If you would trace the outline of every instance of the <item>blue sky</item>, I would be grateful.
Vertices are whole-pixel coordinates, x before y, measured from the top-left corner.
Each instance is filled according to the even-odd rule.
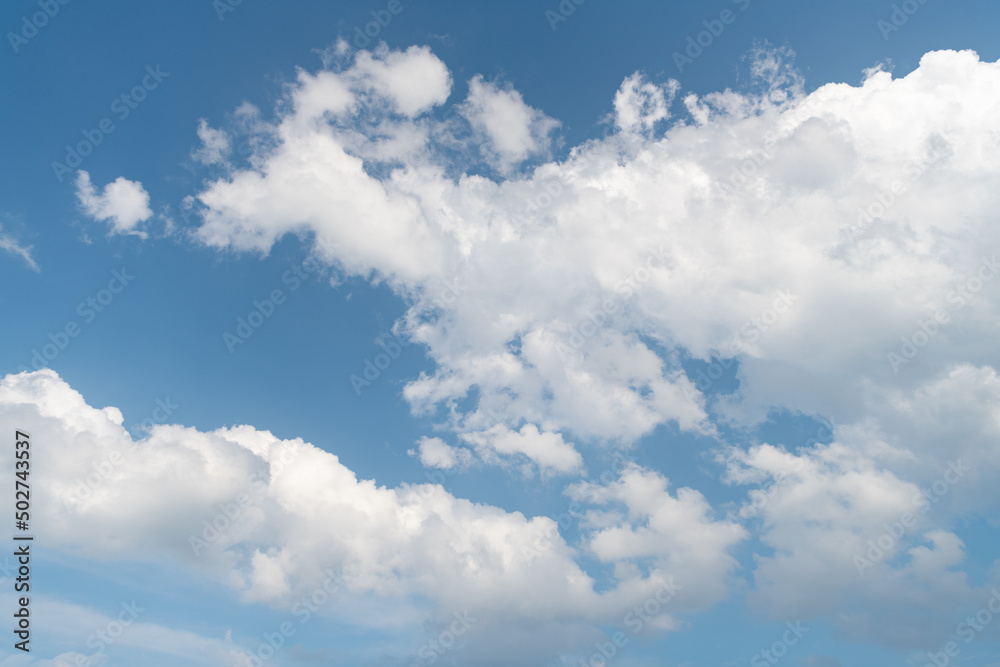
[[[998,8],[988,2],[598,2],[197,2],[185,4],[8,2],[2,8],[0,217],[0,425],[33,436],[34,623],[30,654],[0,645],[1,665],[577,665],[614,646],[607,664],[673,666],[1000,665],[991,598],[1000,587],[996,529],[1000,380],[996,375],[997,269]],[[337,589],[303,621],[301,600],[323,590]],[[131,622],[113,642],[94,641],[125,613]],[[271,656],[261,645],[285,624],[294,629]],[[10,576],[4,570],[3,609],[15,606]],[[192,549],[220,515],[221,535]]]

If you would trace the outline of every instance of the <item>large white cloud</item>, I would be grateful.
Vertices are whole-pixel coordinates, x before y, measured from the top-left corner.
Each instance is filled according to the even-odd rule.
[[[627,446],[668,421],[688,432],[717,433],[711,414],[733,425],[756,425],[776,409],[828,417],[843,426],[831,446],[785,454],[766,448],[733,454],[732,480],[769,485],[778,463],[791,456],[805,472],[792,472],[764,509],[754,601],[775,614],[810,613],[838,618],[839,628],[857,637],[880,636],[904,645],[930,635],[908,616],[883,615],[881,626],[853,610],[906,608],[902,581],[926,581],[929,591],[915,607],[925,609],[937,594],[948,613],[969,602],[974,593],[961,580],[962,545],[953,531],[955,518],[975,507],[997,507],[997,492],[974,474],[921,522],[898,562],[888,558],[866,573],[864,585],[850,556],[959,453],[985,474],[996,474],[1000,64],[982,62],[970,51],[928,52],[910,75],[869,70],[861,86],[831,83],[806,94],[785,53],[758,52],[751,69],[760,90],[683,97],[686,114],[664,130],[677,84],[655,85],[636,73],[614,94],[610,118],[619,132],[573,148],[565,159],[495,181],[481,175],[454,118],[439,120],[432,110],[448,98],[444,83],[417,99],[387,68],[433,73],[450,88],[450,76],[428,50],[360,52],[337,68],[300,75],[247,169],[211,183],[197,196],[204,220],[195,233],[205,244],[266,252],[285,233],[311,234],[336,247],[324,257],[348,273],[386,281],[410,306],[399,327],[424,346],[437,368],[409,383],[403,393],[416,413],[451,407],[476,392],[469,411],[453,410],[450,425],[458,442],[498,427],[521,434],[527,426],[565,439],[550,439],[543,456],[558,455],[558,442]],[[697,496],[667,500],[665,479],[639,473],[621,488],[580,487],[591,500],[618,500],[631,512],[587,543],[599,557],[655,556],[671,545],[669,511],[629,504],[632,484],[656,490],[667,508],[679,502],[686,523],[704,515]],[[512,92],[473,87],[465,108],[493,109],[500,120],[478,121],[494,145],[528,146],[524,108]],[[683,357],[739,359],[740,389],[718,397],[707,382],[696,387],[680,368]],[[420,449],[428,465],[457,466],[456,449]],[[822,605],[802,593],[809,582],[832,573]],[[480,98],[509,92],[505,105],[488,107]],[[929,583],[936,577],[950,586],[946,592]],[[707,529],[710,545],[726,542]]]
[[[409,384],[404,394],[417,410],[429,409],[479,388],[479,411],[459,416],[458,430],[477,429],[492,408],[515,428],[526,422],[588,438],[630,441],[673,419],[686,429],[708,430],[702,401],[679,370],[675,353],[728,356],[740,344],[742,391],[720,407],[733,419],[754,422],[778,406],[849,419],[862,417],[861,383],[898,388],[977,354],[980,364],[993,361],[987,350],[971,350],[951,332],[987,329],[996,283],[987,282],[972,306],[959,311],[917,358],[896,372],[888,357],[937,310],[948,308],[947,295],[979,268],[996,232],[991,220],[997,159],[988,148],[994,116],[988,112],[999,98],[997,68],[966,51],[927,54],[919,69],[901,80],[876,71],[859,87],[831,83],[804,97],[793,77],[775,75],[777,64],[757,68],[766,79],[791,86],[758,98],[728,92],[685,101],[693,116],[662,134],[640,138],[625,132],[575,148],[564,162],[544,164],[526,176],[495,182],[476,176],[449,177],[446,155],[438,150],[439,129],[430,115],[391,123],[394,133],[415,138],[386,156],[360,140],[349,116],[363,113],[340,97],[320,97],[313,90],[318,80],[357,82],[375,63],[434,58],[426,51],[362,53],[346,71],[304,75],[290,93],[294,110],[274,122],[272,151],[260,156],[259,167],[214,183],[199,195],[205,220],[197,234],[211,245],[265,250],[285,232],[308,232],[341,245],[333,260],[352,273],[385,277],[412,305],[405,322],[408,334],[428,347],[438,371]],[[636,74],[620,90],[615,106],[621,127],[651,127],[669,96]],[[793,295],[791,311],[775,319],[771,306],[779,293]],[[325,107],[341,120],[314,123]],[[871,211],[875,222],[858,224],[859,210]]]
[[[156,559],[167,556],[190,567],[201,568],[236,589],[244,600],[286,605],[316,590],[332,571],[341,574],[343,598],[332,613],[345,623],[380,625],[386,622],[385,614],[367,618],[356,610],[374,605],[421,608],[420,599],[431,603],[419,613],[434,619],[465,609],[484,623],[470,635],[485,634],[484,641],[524,622],[550,628],[553,634],[535,637],[551,656],[573,649],[580,636],[599,636],[595,624],[620,623],[625,614],[672,580],[685,591],[663,616],[664,628],[673,627],[672,615],[702,608],[726,595],[720,582],[735,565],[722,553],[696,561],[690,554],[727,550],[739,539],[729,523],[710,519],[703,502],[682,492],[679,501],[660,490],[676,521],[686,507],[699,531],[673,536],[661,546],[662,557],[653,566],[640,568],[620,561],[631,554],[603,558],[622,567],[611,588],[601,591],[577,562],[578,552],[565,542],[552,518],[526,516],[454,497],[438,485],[420,484],[389,488],[358,478],[333,455],[300,440],[284,441],[245,425],[205,433],[179,426],[156,425],[143,440],[135,441],[122,426],[123,416],[117,408],[94,409],[51,370],[6,376],[0,383],[0,426],[9,431],[29,428],[34,446],[32,484],[47,491],[33,502],[33,530],[48,546],[79,555],[109,559]]]

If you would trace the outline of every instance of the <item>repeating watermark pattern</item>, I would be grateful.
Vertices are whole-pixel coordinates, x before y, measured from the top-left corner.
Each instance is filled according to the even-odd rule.
[[[427,641],[417,650],[416,654],[421,661],[411,663],[409,667],[421,667],[433,664],[456,646],[457,640],[467,632],[477,620],[469,614],[469,610],[465,610],[461,613],[455,611],[453,615],[455,620],[434,638]]]
[[[326,576],[322,584],[308,595],[303,597],[292,606],[290,610],[293,616],[298,619],[300,625],[304,625],[340,590],[344,583],[343,576],[327,568],[322,571]],[[285,645],[286,641],[296,634],[297,629],[291,621],[286,620],[279,624],[276,632],[266,632],[261,635],[263,640],[253,652],[238,652],[234,655],[241,661],[241,667],[259,667],[268,660],[274,657],[277,651]]]
[[[932,148],[926,156],[908,163],[904,168],[904,179],[891,181],[887,190],[881,190],[873,194],[872,199],[867,205],[859,208],[856,224],[841,231],[847,243],[853,243],[859,239],[876,220],[880,220],[923,175],[926,171],[940,160],[948,155],[948,151],[938,144],[932,144]]]
[[[600,306],[586,310],[586,321],[570,326],[570,338],[565,344],[561,339],[556,342],[556,350],[564,362],[579,358],[581,350],[590,339],[613,322],[615,314],[624,309],[625,305],[633,298],[652,277],[657,264],[661,267],[669,267],[668,257],[662,244],[658,247],[648,247],[645,252],[645,260],[628,275],[617,282],[614,288],[615,297],[609,297],[601,302]]]
[[[667,605],[682,587],[674,582],[670,576],[667,581],[660,586],[655,593],[642,604],[636,606],[623,617],[622,622],[635,636],[655,617],[662,613]],[[617,631],[610,637],[610,641],[594,643],[596,649],[587,660],[579,659],[579,667],[604,667],[628,645],[631,638],[622,631]]]
[[[714,359],[706,370],[699,369],[696,373],[695,382],[695,387],[703,394],[711,388],[735,362],[737,357],[745,351],[744,340],[750,344],[757,341],[780,320],[781,316],[789,312],[798,298],[787,290],[779,290],[770,307],[764,309],[760,314],[747,320],[738,329],[741,338],[731,344],[728,356],[723,359]],[[686,397],[693,400],[697,397],[696,391],[686,384],[683,388]]]
[[[249,509],[257,504],[267,495],[268,483],[257,474],[249,476],[247,482],[250,492],[241,492],[229,501],[218,505],[218,512],[210,519],[203,520],[200,537],[189,533],[188,542],[195,556],[200,556],[209,546],[222,538],[230,528],[236,525],[240,518]],[[299,445],[282,448],[280,456],[270,462],[270,474],[273,476],[278,474],[295,459],[299,451]]]
[[[577,7],[583,4],[587,0],[561,0],[555,10],[549,9],[544,12],[544,17],[547,21],[552,31],[556,30],[560,23],[567,21],[570,16],[575,13]]]
[[[544,210],[550,206],[561,196],[564,191],[563,182],[557,178],[551,178],[541,183],[541,191],[539,192],[537,188],[534,196],[530,197],[525,207],[522,217],[527,221],[536,220],[540,217]]]
[[[406,336],[394,333],[386,343],[386,337],[381,336],[374,341],[383,351],[377,354],[372,358],[365,358],[361,372],[352,374],[347,378],[356,394],[360,396],[363,389],[371,386],[392,363],[401,356],[403,348],[408,347],[411,343]],[[459,279],[441,280],[444,286],[438,291],[438,295],[433,299],[433,303],[436,308],[443,310],[455,302],[463,294],[463,289],[459,283]]]
[[[389,26],[393,19],[404,11],[405,7],[401,0],[389,0],[384,9],[374,10],[370,12],[373,20],[366,23],[362,26],[356,26],[352,32],[354,46],[360,49],[366,48],[372,40],[377,38],[385,28]]]
[[[743,159],[739,163],[730,173],[727,181],[721,183],[719,187],[721,192],[727,197],[738,196],[757,172],[774,158],[779,153],[781,137],[777,131],[769,130],[764,134],[762,143],[759,148]],[[785,120],[789,120],[796,124],[801,124],[813,117],[821,107],[821,103],[813,95],[803,99],[782,113],[781,118]]]
[[[764,136],[761,148],[742,160],[739,165],[730,173],[728,181],[721,184],[719,189],[728,197],[733,196],[748,183],[750,178],[776,155],[779,145],[779,135],[773,131],[767,131]]]
[[[878,19],[876,25],[883,37],[884,41],[888,41],[892,34],[899,31],[909,20],[912,16],[916,14],[922,6],[926,5],[929,0],[905,0],[901,3],[892,5],[892,11],[888,19]]]
[[[911,362],[919,353],[941,331],[941,326],[951,323],[951,314],[965,307],[972,299],[1000,270],[1000,265],[995,254],[990,258],[982,257],[978,268],[971,276],[946,295],[945,301],[953,307],[936,310],[932,319],[918,320],[918,326],[910,335],[901,337],[901,344],[897,352],[887,352],[887,362],[894,373],[898,373],[901,367]]]
[[[234,12],[236,8],[242,4],[243,0],[213,0],[212,7],[215,11],[220,21],[224,21],[226,14]]]
[[[584,517],[580,503],[574,501],[567,506],[566,510],[551,518],[556,522],[548,526],[543,534],[527,545],[522,545],[519,554],[519,558],[522,562],[529,563],[551,549],[561,530],[567,530]],[[627,467],[634,464],[634,460],[623,456],[619,451],[614,453],[612,464],[599,475],[598,479],[601,484],[609,485],[618,479]]]
[[[915,512],[903,513],[897,522],[883,524],[884,531],[875,539],[869,539],[867,543],[868,549],[864,555],[855,555],[852,560],[862,578],[866,569],[872,567],[888,554],[893,552],[906,532],[917,525],[918,514],[925,514],[947,494],[952,486],[958,483],[972,468],[963,465],[960,459],[949,463],[941,478],[932,483],[928,489],[923,489],[911,499]]]
[[[172,402],[170,397],[155,399],[155,407],[150,416],[138,424],[138,428],[147,432],[152,429],[155,425],[165,423],[174,413],[180,406]]]
[[[120,271],[114,270],[106,287],[99,290],[92,296],[86,298],[78,304],[75,312],[82,318],[84,325],[92,323],[125,289],[136,278],[123,267]],[[71,319],[55,332],[50,332],[47,336],[50,342],[43,345],[40,350],[33,348],[30,364],[36,371],[48,366],[49,362],[54,361],[68,346],[73,338],[77,337],[83,330],[77,320]],[[17,369],[21,372],[29,372],[29,367],[22,365]]]
[[[954,634],[967,644],[971,642],[991,624],[994,618],[1000,614],[1000,590],[994,587],[991,591],[991,596],[975,614],[967,617],[955,627]],[[956,641],[950,640],[939,651],[927,653],[928,661],[921,667],[947,667],[960,655],[962,648]]]
[[[53,161],[51,165],[58,182],[62,182],[64,176],[71,173],[111,134],[115,131],[116,127],[111,117],[103,117],[93,129],[82,129],[83,139],[73,145],[66,144],[64,162]],[[147,66],[145,75],[139,83],[128,91],[115,98],[110,105],[110,110],[120,122],[126,120],[131,114],[171,73],[161,71],[161,67],[158,63],[155,67]]]
[[[236,318],[236,326],[233,332],[223,332],[222,337],[224,343],[231,354],[235,354],[236,348],[249,340],[262,325],[275,314],[277,307],[285,303],[287,295],[283,289],[275,288],[262,300],[255,300],[251,303],[253,307],[245,317],[241,316]],[[281,283],[288,286],[288,292],[293,293],[299,290],[305,280],[313,273],[318,272],[321,268],[321,260],[315,255],[311,255],[299,264],[294,265],[283,273],[281,277]],[[321,244],[327,251],[335,246]]]
[[[386,342],[381,337],[375,342],[383,351],[374,355],[374,358],[365,358],[361,374],[353,374],[349,376],[349,380],[357,396],[361,395],[363,389],[368,387],[379,378],[383,371],[387,370],[392,363],[401,356],[403,348],[410,345],[409,340],[402,336],[394,336]]]
[[[124,461],[124,456],[119,450],[113,450],[101,460],[91,463],[94,470],[82,478],[77,478],[72,489],[62,496],[63,505],[67,508],[71,508],[90,499],[99,488],[110,478],[112,474]]]
[[[773,483],[766,489],[751,490],[748,494],[750,501],[742,506],[738,512],[727,512],[726,518],[732,531],[738,534],[742,530],[740,522],[746,521],[756,517],[760,512],[784,485],[787,480],[794,474],[800,473],[804,467],[804,460],[800,457],[796,457],[790,468],[790,472],[782,470],[777,472],[773,477]],[[801,447],[808,447],[828,441],[833,437],[835,427],[832,422],[823,419],[814,434],[803,443]]]
[[[87,656],[80,654],[65,654],[55,663],[60,667],[95,667],[106,664],[107,659],[106,655],[107,649],[117,642],[136,621],[145,608],[139,607],[134,599],[131,603],[121,602],[122,610],[115,619],[109,621],[106,625],[89,636],[86,641],[86,647],[96,650],[94,654]]]
[[[785,623],[787,628],[780,639],[776,641],[769,647],[760,651],[752,657],[750,661],[751,667],[765,667],[776,664],[788,654],[790,648],[796,645],[810,628],[803,626],[801,620],[793,622],[789,621]]]
[[[29,15],[22,16],[20,29],[17,33],[8,31],[7,38],[15,54],[19,53],[20,49],[38,34],[41,29],[48,25],[49,21],[59,14],[61,6],[67,5],[71,0],[38,0],[37,5],[41,10]]]
[[[708,19],[701,22],[705,29],[687,37],[687,45],[683,53],[676,51],[671,55],[679,72],[683,72],[685,66],[691,65],[696,60],[721,37],[727,27],[734,24],[739,14],[728,8],[721,11],[718,18]],[[730,0],[742,12],[750,7],[752,0]]]
[[[96,650],[98,654],[103,654],[109,646],[113,645],[138,618],[145,609],[137,606],[136,601],[132,599],[131,603],[121,602],[122,611],[118,615],[117,619],[112,620],[103,628],[88,637],[87,642],[88,647]],[[93,655],[86,664],[93,664]]]

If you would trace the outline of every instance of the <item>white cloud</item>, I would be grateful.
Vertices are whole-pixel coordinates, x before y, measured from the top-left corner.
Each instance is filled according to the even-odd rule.
[[[137,230],[137,225],[151,217],[152,212],[149,206],[149,196],[141,183],[120,177],[105,186],[99,193],[92,184],[88,172],[80,170],[77,175],[77,198],[87,215],[99,221],[110,221],[113,233],[133,233],[144,237],[145,233]]]
[[[993,121],[986,111],[997,97],[997,67],[968,52],[938,52],[925,55],[920,68],[903,80],[875,73],[860,88],[835,83],[796,98],[798,82],[772,62],[753,69],[764,80],[788,85],[785,100],[768,87],[763,98],[728,92],[687,100],[697,123],[677,123],[660,138],[617,135],[576,148],[565,162],[540,165],[530,177],[495,182],[474,175],[448,179],[428,118],[394,124],[392,159],[404,162],[377,178],[362,167],[379,156],[342,118],[337,123],[303,124],[301,98],[311,93],[308,82],[291,91],[293,110],[273,126],[274,149],[261,157],[260,170],[241,171],[199,193],[205,219],[198,236],[210,246],[267,249],[284,233],[314,231],[321,242],[341,244],[333,260],[349,273],[383,278],[413,302],[404,322],[411,337],[427,346],[438,370],[411,383],[403,393],[419,412],[479,389],[479,410],[459,416],[458,431],[482,429],[492,408],[512,427],[527,420],[545,431],[569,430],[579,438],[631,441],[670,419],[687,429],[708,431],[704,402],[680,370],[677,354],[729,356],[735,343],[742,344],[741,391],[719,405],[730,418],[752,424],[778,406],[849,420],[864,418],[859,382],[895,388],[966,357],[968,348],[941,334],[902,375],[894,373],[885,357],[981,263],[980,257],[997,233],[989,223],[996,197],[988,185],[998,162],[979,143]],[[630,77],[618,104],[623,127],[641,128],[662,115],[658,97],[641,78]],[[986,332],[997,282],[990,282],[974,306],[953,313],[956,320]],[[877,210],[887,191],[894,201],[861,239],[846,240],[861,208]],[[766,311],[780,289],[795,294],[795,307],[775,321],[746,327]],[[917,170],[935,145],[947,155]],[[382,59],[433,58],[412,50]],[[337,114],[361,114],[338,101]],[[632,98],[651,94],[650,105]]]
[[[210,127],[206,119],[201,118],[196,132],[202,143],[201,147],[192,153],[193,158],[202,163],[210,165],[223,162],[231,151],[231,143],[228,134],[221,130]]]
[[[503,172],[509,171],[519,163],[534,155],[547,153],[551,141],[550,135],[560,124],[542,112],[527,105],[519,92],[510,88],[505,89],[484,80],[482,76],[477,75],[469,83],[469,93],[462,107],[462,113],[481,136],[483,148],[492,163]]]
[[[624,132],[651,131],[657,122],[666,120],[670,117],[669,108],[679,87],[679,83],[673,79],[663,86],[650,83],[640,72],[635,72],[624,81],[614,97],[614,118],[615,126]]]
[[[634,563],[649,560],[658,571],[671,573],[686,586],[677,597],[678,601],[699,610],[706,609],[727,596],[730,589],[729,580],[737,567],[736,561],[727,551],[747,536],[745,531],[732,524],[715,520],[711,506],[697,490],[681,487],[672,496],[668,490],[668,480],[655,471],[644,470],[633,463],[628,465],[617,480],[606,484],[582,482],[570,487],[569,495],[576,500],[601,505],[622,504],[627,512],[623,515],[612,515],[591,509],[584,516],[584,523],[598,528],[588,539],[588,548],[601,562],[618,564],[619,572],[635,567]]]
[[[1000,578],[979,586],[971,585],[961,567],[965,561],[964,544],[954,533],[940,527],[950,522],[944,506],[977,474],[971,470],[945,473],[880,439],[863,426],[838,427],[835,441],[792,454],[765,443],[748,451],[731,450],[728,479],[734,483],[764,484],[752,494],[749,517],[760,526],[760,540],[771,553],[757,555],[750,603],[777,618],[824,618],[849,639],[878,642],[909,648],[942,644],[962,611],[977,603]],[[902,480],[892,469],[905,469],[916,462],[926,469],[916,482]]]
[[[0,249],[20,257],[27,263],[30,268],[37,272],[39,269],[31,255],[31,246],[26,247],[22,246],[14,237],[4,232],[2,226],[0,226]]]
[[[462,434],[461,438],[475,447],[479,457],[488,462],[507,460],[516,461],[522,457],[527,459],[534,465],[524,468],[529,474],[536,465],[543,475],[557,473],[564,474],[580,472],[583,466],[583,458],[570,443],[566,443],[560,433],[542,432],[533,424],[526,424],[518,431],[511,430],[500,423],[485,431]]]
[[[411,455],[419,453],[420,462],[426,467],[450,470],[457,468],[461,469],[467,467],[472,459],[472,454],[468,449],[453,447],[447,444],[441,438],[435,438],[422,437],[418,442],[418,451],[410,450]]]
[[[394,109],[405,116],[415,117],[446,101],[450,93],[452,82],[447,67],[426,47],[411,46],[404,52],[390,51],[383,45],[373,54],[365,50],[358,53],[353,67],[348,73],[359,87],[367,87],[379,95],[392,102]]]
[[[997,261],[1000,164],[1000,67],[968,51],[933,51],[905,78],[870,69],[862,85],[827,84],[806,95],[782,53],[758,52],[750,69],[757,91],[685,96],[688,115],[656,134],[677,85],[656,86],[635,74],[614,95],[617,134],[573,148],[567,158],[512,178],[493,180],[461,171],[475,156],[450,157],[448,121],[399,117],[399,103],[353,97],[323,118],[298,103],[310,90],[300,81],[270,132],[275,148],[257,155],[257,167],[208,185],[198,196],[205,213],[199,236],[210,246],[267,249],[285,233],[314,232],[320,241],[340,243],[331,260],[351,274],[386,281],[410,306],[401,324],[412,339],[424,345],[436,369],[412,380],[402,393],[416,413],[427,414],[475,395],[476,401],[447,424],[458,436],[526,424],[577,443],[631,443],[671,420],[683,431],[714,434],[710,413],[737,427],[760,423],[776,410],[826,417],[839,424],[836,444],[794,453],[763,447],[733,455],[732,482],[768,483],[783,465],[789,471],[760,514],[763,549],[753,568],[757,604],[778,616],[795,611],[833,618],[844,633],[915,646],[924,641],[906,605],[925,611],[939,597],[945,614],[975,593],[961,578],[962,547],[953,523],[972,507],[995,506],[1000,497],[984,480],[999,473],[995,452],[998,418],[996,323],[1000,317],[1000,265]],[[630,516],[590,515],[599,536],[587,543],[597,557],[672,562],[664,554],[676,504],[692,522],[709,515],[696,495],[672,497],[653,473],[631,473],[626,487],[585,487],[589,498],[624,504]],[[979,466],[899,548],[861,580],[850,556],[959,453]],[[738,358],[738,392],[699,391],[681,369],[685,359]],[[395,90],[383,78],[357,70],[352,90]],[[647,488],[658,505],[629,504],[631,488]],[[723,574],[728,566],[723,547],[708,561]],[[926,590],[907,598],[905,581],[926,582]],[[725,543],[710,527],[706,544]]]
[[[554,521],[473,503],[451,495],[437,484],[378,486],[374,480],[359,480],[336,456],[299,440],[284,441],[245,425],[206,433],[174,425],[155,426],[143,440],[134,441],[122,426],[123,416],[117,408],[94,409],[51,370],[7,376],[0,383],[0,427],[32,424],[32,438],[48,444],[36,454],[33,483],[50,491],[33,505],[38,537],[52,548],[87,557],[160,560],[166,558],[205,570],[236,589],[244,600],[284,605],[316,589],[331,571],[343,574],[342,595],[329,612],[342,623],[382,625],[399,613],[360,615],[357,610],[372,606],[420,608],[427,599],[432,607],[421,612],[426,618],[464,608],[484,622],[479,632],[489,636],[526,622],[553,629],[545,650],[567,650],[575,645],[558,637],[593,632],[593,624],[616,622],[672,577],[689,593],[670,607],[676,613],[703,608],[707,600],[718,599],[717,564],[727,559],[703,553],[711,573],[700,576],[686,554],[691,547],[684,536],[665,544],[661,566],[646,569],[623,564],[611,587],[598,593],[594,581],[576,561],[577,551],[563,540]],[[691,497],[680,502],[698,515],[690,522],[701,530],[725,533],[727,540],[704,540],[704,532],[692,536],[706,549],[728,549],[736,540],[727,524],[707,521],[704,504]],[[675,624],[665,614],[663,630]]]

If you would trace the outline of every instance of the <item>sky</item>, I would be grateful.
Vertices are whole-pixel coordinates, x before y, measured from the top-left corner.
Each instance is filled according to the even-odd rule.
[[[995,36],[1000,7],[982,0],[629,2],[211,0],[171,3],[15,1],[0,8],[0,432],[12,441],[0,460],[10,537],[31,535],[29,591],[19,591],[15,540],[0,558],[0,607],[8,617],[0,667],[224,665],[753,667],[1000,666],[1000,490],[1000,354],[996,345],[1000,307],[1000,53]],[[30,487],[26,527],[15,525],[17,471]],[[30,610],[29,643],[16,635],[19,609]]]

